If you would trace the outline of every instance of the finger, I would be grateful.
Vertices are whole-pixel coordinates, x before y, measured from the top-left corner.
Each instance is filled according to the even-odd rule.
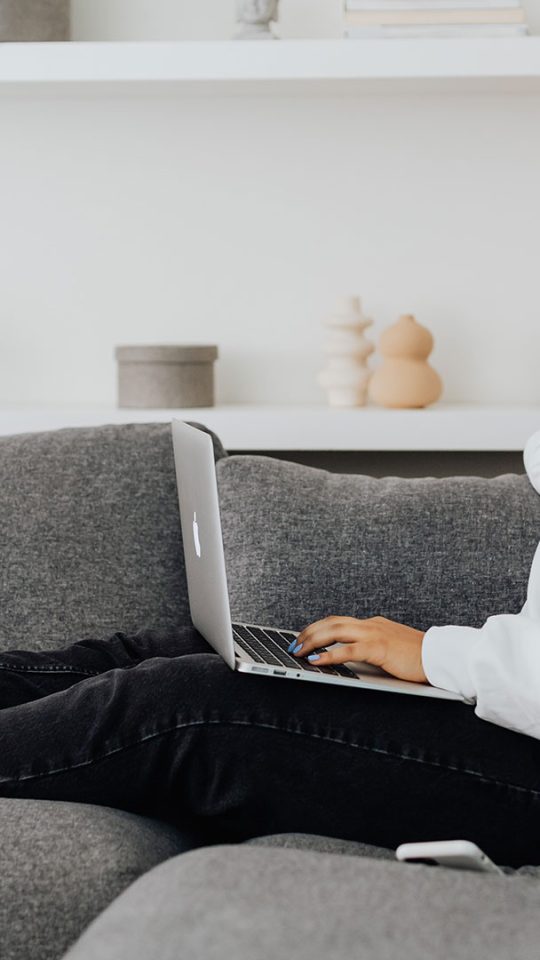
[[[292,649],[296,650],[296,656],[304,656],[321,647],[334,642],[352,643],[369,634],[369,628],[360,622],[352,620],[348,621],[344,618],[333,621],[322,621],[310,626],[297,637],[296,646]]]
[[[316,621],[309,625],[300,632],[291,644],[288,651],[291,652],[299,645],[303,645],[316,633],[322,629],[324,629],[330,620],[334,620],[338,618],[327,617],[318,621]]]
[[[331,642],[333,637],[337,638],[336,629],[320,623],[317,628],[311,627],[297,637],[295,643],[291,652],[298,656],[303,656],[308,653]]]
[[[309,655],[308,661],[314,665],[319,666],[327,666],[343,664],[349,661],[364,661],[368,660],[368,643],[360,641],[349,644],[342,645],[336,645],[324,652],[315,652]]]
[[[304,636],[315,630],[319,629],[328,625],[329,624],[336,623],[344,618],[336,616],[327,616],[329,617],[322,618],[309,624],[300,632],[298,636],[299,638]]]

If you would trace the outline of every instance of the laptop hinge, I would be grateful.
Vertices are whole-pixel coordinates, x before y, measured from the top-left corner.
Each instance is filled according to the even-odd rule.
[[[253,663],[257,662],[244,650],[240,647],[233,638],[234,651],[236,660],[244,662]]]

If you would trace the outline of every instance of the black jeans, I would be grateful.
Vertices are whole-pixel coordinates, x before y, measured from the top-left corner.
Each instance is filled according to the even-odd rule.
[[[402,842],[451,838],[472,839],[501,865],[540,864],[540,741],[477,719],[472,707],[456,702],[233,673],[193,629],[162,635],[146,628],[133,636],[118,633],[107,639],[86,639],[58,652],[13,652],[0,654],[0,796],[38,798],[108,805],[203,830],[209,841],[235,842],[259,835],[281,832],[306,832],[357,840],[392,848]]]

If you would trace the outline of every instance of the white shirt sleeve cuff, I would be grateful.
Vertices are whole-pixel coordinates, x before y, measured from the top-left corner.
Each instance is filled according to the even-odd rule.
[[[530,437],[526,444],[523,455],[524,464],[530,481],[535,490],[540,493],[540,431]]]
[[[469,658],[472,647],[477,641],[479,631],[472,627],[449,626],[431,627],[424,636],[422,647],[422,660],[423,668],[429,683],[433,686],[459,693],[468,700],[475,701],[476,695],[469,668]]]

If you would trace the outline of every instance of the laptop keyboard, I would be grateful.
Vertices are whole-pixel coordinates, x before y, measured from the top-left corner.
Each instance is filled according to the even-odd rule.
[[[308,672],[315,672],[352,678],[356,677],[353,671],[342,665],[338,665],[327,667],[319,667],[303,658],[297,658],[288,653],[288,648],[296,636],[290,631],[281,631],[253,626],[247,626],[232,623],[234,638],[240,647],[256,662],[304,670]],[[325,652],[326,648],[322,647],[319,652]]]

